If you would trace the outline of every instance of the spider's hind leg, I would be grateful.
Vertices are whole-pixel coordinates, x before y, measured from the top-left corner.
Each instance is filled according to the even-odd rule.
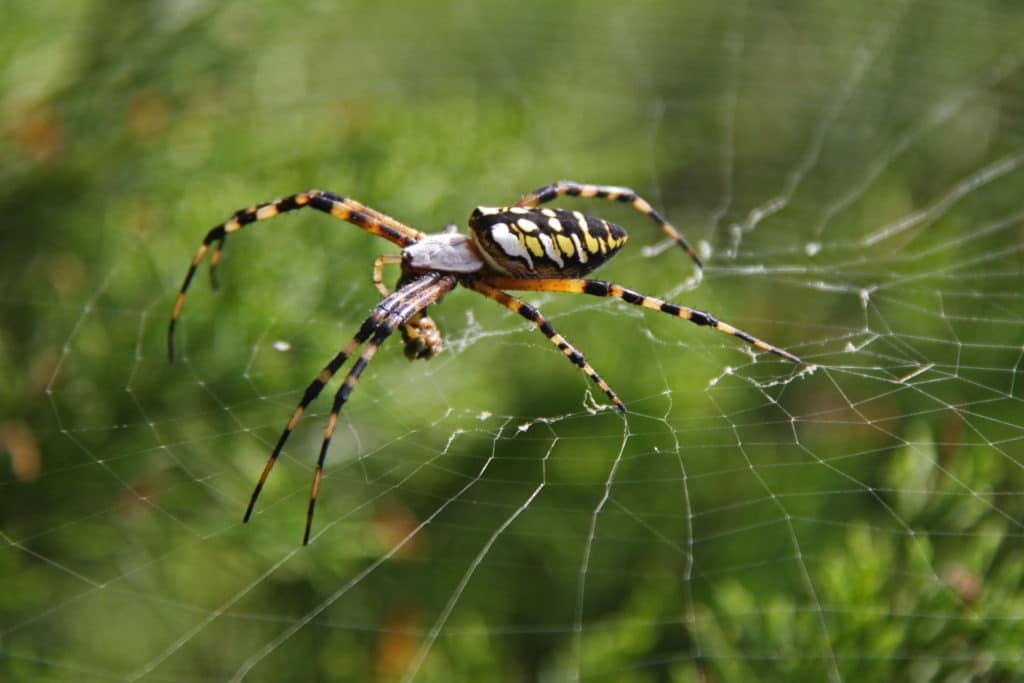
[[[793,363],[803,363],[798,357],[785,350],[768,343],[738,328],[717,319],[709,313],[648,296],[607,281],[571,278],[534,279],[495,277],[488,280],[496,287],[515,290],[560,292],[616,298],[631,304],[658,311],[683,319],[700,326],[707,326],[720,332],[736,337],[761,350],[769,352]]]
[[[522,197],[514,206],[532,208],[554,200],[563,195],[585,198],[598,198],[630,204],[637,211],[648,216],[659,226],[663,233],[678,244],[690,257],[699,268],[703,267],[702,262],[685,238],[647,201],[630,188],[606,185],[584,184],[566,180],[561,180],[543,187]]]
[[[555,330],[536,308],[494,286],[479,280],[467,282],[467,286],[502,305],[537,325],[541,332],[574,364],[593,380],[619,410],[625,412],[626,408],[616,394],[585,359],[583,355]]]

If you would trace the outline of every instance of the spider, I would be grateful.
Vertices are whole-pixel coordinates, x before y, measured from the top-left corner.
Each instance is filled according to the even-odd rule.
[[[308,544],[326,454],[341,410],[366,367],[384,341],[397,329],[401,331],[408,359],[429,359],[442,350],[442,336],[425,309],[459,285],[486,296],[531,322],[600,388],[620,411],[625,411],[624,403],[576,349],[549,324],[537,309],[503,290],[562,292],[615,298],[721,331],[794,363],[802,362],[796,356],[713,317],[708,313],[647,296],[613,283],[583,278],[608,260],[626,243],[627,233],[621,226],[575,211],[538,207],[564,195],[624,202],[651,218],[698,266],[703,264],[683,236],[645,200],[629,188],[558,181],[526,195],[510,207],[476,207],[469,219],[470,234],[461,234],[455,225],[447,225],[443,232],[428,235],[352,199],[316,189],[237,211],[229,220],[209,230],[190,265],[175,302],[168,329],[168,355],[173,363],[173,336],[187,290],[198,267],[213,244],[210,281],[216,288],[216,270],[226,238],[249,224],[305,207],[314,208],[400,246],[402,254],[377,257],[373,266],[373,283],[383,297],[355,334],[309,384],[267,460],[242,519],[248,523],[265,481],[302,414],[344,363],[366,344],[336,393],[322,441],[308,505],[303,544]],[[393,294],[383,285],[383,266],[399,263],[401,273]]]

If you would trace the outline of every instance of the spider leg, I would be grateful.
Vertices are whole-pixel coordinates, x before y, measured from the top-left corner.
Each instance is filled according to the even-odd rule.
[[[409,360],[416,360],[422,358],[428,360],[443,350],[443,342],[439,329],[424,309],[415,314],[409,321],[402,326],[402,335],[404,346],[404,353]],[[383,282],[383,266],[401,264],[402,258],[398,255],[381,255],[375,259],[373,267],[373,281],[374,285],[384,298],[391,294]]]
[[[391,294],[383,282],[383,269],[385,265],[393,265],[400,264],[402,259],[400,255],[380,255],[374,260],[372,280],[375,287],[381,294],[385,298]]]
[[[318,190],[312,190],[255,206],[236,212],[229,220],[211,229],[206,235],[190,265],[179,291],[168,328],[168,357],[173,363],[173,339],[176,322],[180,316],[185,296],[197,269],[212,244],[216,243],[211,262],[211,281],[216,285],[216,268],[219,263],[226,237],[251,223],[272,218],[282,213],[308,207],[327,213],[338,219],[351,223],[375,235],[388,240],[399,246],[404,247],[419,241],[425,234],[390,217],[349,198]]]
[[[318,397],[322,390],[341,366],[370,336],[379,324],[381,318],[376,308],[374,313],[365,319],[359,331],[352,339],[321,371],[306,389],[302,398],[280,436],[266,463],[252,494],[243,519],[246,524],[249,520],[264,485],[284,446],[309,404]]]
[[[346,376],[342,385],[336,393],[323,438],[314,476],[311,493],[308,505],[306,525],[304,533],[303,544],[307,545],[309,541],[314,510],[320,486],[323,469],[330,442],[333,435],[340,410],[346,402],[364,370],[377,351],[379,347],[394,331],[390,324],[384,323],[377,327],[373,337],[362,352]]]
[[[341,366],[372,335],[370,342],[356,361],[336,394],[318,460],[308,511],[304,543],[308,543],[313,513],[329,443],[334,431],[338,415],[363,371],[382,343],[398,327],[404,324],[428,305],[437,301],[457,284],[455,276],[432,272],[409,283],[380,302],[363,322],[358,332],[346,345],[321,371],[308,386],[277,442],[265,465],[252,494],[242,522],[248,522],[261,491],[286,442],[310,403],[316,399]]]
[[[502,289],[563,292],[616,298],[628,303],[659,311],[684,319],[701,326],[708,326],[719,331],[736,337],[762,350],[770,352],[794,363],[802,363],[798,357],[782,349],[767,343],[727,323],[718,320],[709,313],[668,302],[633,291],[617,284],[599,280],[579,279],[531,279],[491,277],[486,280],[491,284]]]
[[[211,288],[215,291],[219,289],[219,284],[217,276],[217,268],[221,259],[226,235],[217,240],[215,249],[211,257],[210,269],[209,269]]]
[[[323,438],[315,472],[308,508],[303,544],[309,544],[312,520],[320,486],[324,464],[340,411],[346,402],[364,370],[381,345],[395,330],[428,305],[438,300],[456,285],[454,276],[431,272],[399,290],[389,298],[397,307],[381,322],[376,326],[373,336],[351,368],[341,386],[336,393]]]
[[[675,241],[690,257],[699,268],[703,267],[701,260],[682,235],[656,210],[633,190],[625,187],[576,183],[572,181],[563,180],[545,186],[521,198],[514,206],[532,208],[544,203],[550,202],[563,195],[586,198],[597,198],[628,203],[639,212],[650,217],[668,237]]]
[[[558,333],[554,329],[544,318],[537,309],[502,290],[497,278],[488,278],[487,282],[480,280],[469,280],[463,284],[495,301],[537,325],[541,332],[562,351],[567,358],[593,380],[619,410],[625,412],[625,406],[612,389],[586,361],[583,355]],[[518,283],[519,279],[507,278],[503,281]]]

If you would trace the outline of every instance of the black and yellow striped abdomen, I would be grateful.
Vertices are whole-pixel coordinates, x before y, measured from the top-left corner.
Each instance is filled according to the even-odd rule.
[[[533,278],[577,277],[590,273],[613,256],[627,241],[628,235],[622,227],[602,219],[585,215],[581,212],[546,208],[503,207],[499,208],[477,207],[471,215],[469,224],[482,257],[493,270],[510,276]]]

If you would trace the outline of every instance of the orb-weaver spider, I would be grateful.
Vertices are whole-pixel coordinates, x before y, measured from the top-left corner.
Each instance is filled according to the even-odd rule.
[[[264,484],[283,447],[304,411],[348,358],[369,340],[335,395],[318,458],[307,513],[303,544],[309,543],[312,518],[328,447],[341,409],[376,350],[398,328],[402,332],[407,357],[429,359],[442,349],[441,335],[425,310],[459,284],[482,294],[537,325],[541,332],[571,361],[596,383],[616,407],[625,412],[625,405],[578,351],[555,330],[536,308],[502,290],[563,292],[617,298],[626,302],[672,315],[737,337],[758,348],[799,364],[799,358],[714,318],[711,314],[650,297],[607,281],[582,279],[614,255],[628,239],[624,229],[610,222],[573,211],[537,207],[563,195],[625,202],[649,217],[687,252],[699,268],[703,266],[691,246],[650,204],[629,188],[560,181],[524,196],[510,208],[477,207],[469,218],[470,235],[459,234],[453,224],[438,234],[425,234],[352,199],[315,189],[242,210],[208,232],[191,263],[177,297],[168,329],[168,354],[173,362],[173,336],[187,290],[210,245],[216,245],[210,262],[213,285],[225,238],[248,224],[308,206],[355,225],[402,248],[401,256],[380,256],[374,263],[373,282],[384,297],[362,324],[355,336],[321,371],[308,387],[273,449],[254,490],[243,519],[247,523]],[[389,293],[381,279],[384,264],[399,263],[402,269],[395,293]]]

